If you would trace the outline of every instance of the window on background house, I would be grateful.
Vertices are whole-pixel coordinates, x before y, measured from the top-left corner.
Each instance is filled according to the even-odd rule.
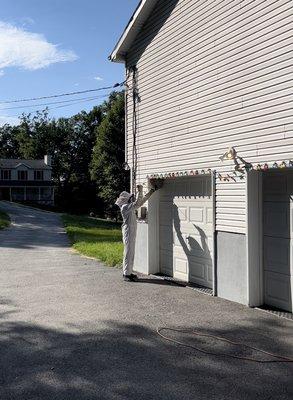
[[[43,181],[44,175],[42,170],[35,170],[34,173],[34,180],[41,181]]]
[[[28,172],[26,171],[18,171],[18,180],[24,181],[28,180]]]
[[[1,170],[1,179],[4,180],[11,180],[11,170]]]

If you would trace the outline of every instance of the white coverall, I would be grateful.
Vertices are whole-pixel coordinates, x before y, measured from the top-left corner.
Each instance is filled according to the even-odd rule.
[[[133,202],[128,200],[133,196],[127,192],[122,192],[117,200],[115,204],[119,206],[123,220],[122,229],[122,233],[124,246],[123,265],[123,275],[128,276],[132,274],[134,261],[135,247],[136,236],[137,226],[136,215],[135,211],[145,203],[150,197],[154,193],[155,189],[151,189],[145,196],[143,196],[142,187],[140,187],[136,198]]]

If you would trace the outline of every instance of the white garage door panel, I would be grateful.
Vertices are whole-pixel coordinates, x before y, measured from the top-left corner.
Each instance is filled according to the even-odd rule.
[[[293,170],[285,170],[281,171],[269,172],[264,174],[264,187],[263,224],[264,237],[263,244],[264,279],[265,303],[288,311],[292,311],[293,273],[293,265],[292,261],[293,253],[293,192]]]
[[[214,216],[213,209],[212,207],[208,207],[207,205],[206,210],[206,219],[207,223],[212,224],[213,224],[213,218]]]
[[[160,264],[162,272],[170,271],[170,260],[172,260],[172,269],[170,274],[176,278],[181,280],[194,282],[198,284],[212,288],[213,284],[213,270],[212,266],[213,248],[213,211],[211,195],[211,181],[210,177],[202,176],[203,177],[185,178],[174,179],[174,181],[167,181],[160,193]],[[168,207],[169,211],[163,211],[163,207]]]
[[[213,252],[213,238],[205,236],[203,240],[201,236],[193,232],[189,233],[181,234],[179,237],[174,230],[173,237],[173,251],[177,253],[182,254],[188,255],[192,257],[197,257],[206,259],[211,260]]]
[[[191,222],[200,223],[204,223],[204,214],[205,210],[204,207],[190,207],[189,210],[189,221]]]
[[[190,270],[190,277],[197,280],[202,281],[202,283],[206,283],[204,282],[208,280],[207,279],[206,266],[204,262],[196,261],[197,260],[193,260],[191,261]]]
[[[203,243],[201,237],[195,235],[191,237],[186,238],[189,244],[190,254],[191,257],[197,257],[205,259],[211,261],[213,253],[213,241],[212,237],[206,237],[204,242]]]
[[[289,268],[290,264],[290,239],[285,239],[276,237],[272,237],[264,236],[264,261],[267,271],[275,272],[278,273],[282,273],[286,275],[290,276],[290,272]]]
[[[194,281],[201,282],[202,285],[212,288],[213,280],[212,262],[209,260],[192,257],[191,256],[190,269],[190,273],[191,281]]]
[[[179,235],[174,234],[173,239],[173,245],[174,251],[179,251],[183,248],[181,247],[184,240],[184,245],[182,246],[186,245],[187,235],[183,235],[180,237],[177,236]],[[169,244],[170,246],[170,243]]]
[[[177,208],[178,206],[178,212],[180,219],[181,223],[187,222],[188,220],[188,206],[186,205],[181,205],[183,206],[178,205]],[[172,206],[173,208],[173,203]],[[172,217],[173,219],[173,216]]]
[[[286,238],[290,237],[290,217],[288,204],[284,202],[264,202],[264,234],[271,236],[278,236]]]
[[[175,273],[182,274],[185,276],[188,272],[188,263],[187,259],[178,258],[175,254],[174,259],[174,261]]]
[[[270,272],[266,272],[265,277],[265,296],[267,303],[269,300],[269,304],[276,307],[290,311],[290,307],[287,305],[292,303],[291,292],[291,288],[290,281],[287,276],[276,273]]]

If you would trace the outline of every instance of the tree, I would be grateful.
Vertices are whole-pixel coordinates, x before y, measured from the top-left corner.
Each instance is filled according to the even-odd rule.
[[[125,158],[125,117],[124,92],[117,92],[112,94],[108,102],[103,105],[104,117],[96,132],[96,143],[93,150],[93,155],[91,165],[91,177],[96,183],[98,195],[103,199],[108,210],[112,209],[116,199],[120,192],[124,190],[129,190],[129,172],[124,170],[123,165]]]
[[[102,112],[100,107],[94,107],[88,114],[84,111],[70,118],[63,121],[59,120],[59,128],[62,121],[61,133],[68,130],[69,134],[68,133],[65,145],[66,150],[53,159],[55,167],[60,173],[60,182],[59,189],[57,193],[57,200],[62,203],[64,208],[72,212],[86,212],[92,209],[100,208],[101,213],[101,202],[97,198],[95,184],[91,179],[90,174],[90,165],[92,157],[92,153],[96,138],[95,129],[101,123],[102,117]]]
[[[18,127],[12,126],[8,125],[10,124],[5,124],[4,126],[0,127],[0,158],[18,158],[20,157],[19,148],[19,144],[17,139]]]
[[[93,210],[102,215],[105,207],[109,208],[118,192],[128,187],[128,176],[122,168],[124,160],[124,93],[112,92],[108,100],[101,105],[96,106],[89,112],[83,111],[69,118],[50,119],[47,109],[33,114],[23,114],[20,118],[20,124],[16,126],[5,125],[0,128],[0,158],[42,159],[46,153],[52,155],[52,174],[56,190],[55,204],[62,210],[78,213],[84,213]]]

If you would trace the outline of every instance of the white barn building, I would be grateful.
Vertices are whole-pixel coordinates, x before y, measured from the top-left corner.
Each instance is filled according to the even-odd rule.
[[[212,288],[215,295],[251,306],[266,304],[292,312],[293,226],[293,57],[293,21],[291,0],[141,0],[110,57],[112,61],[125,63],[127,87],[126,92],[127,113],[126,124],[127,161],[132,171],[133,185],[140,183],[146,185],[152,175],[166,178],[163,188],[149,200],[147,218],[139,223],[136,254],[136,267],[138,271],[149,273],[161,272],[179,279]]]

